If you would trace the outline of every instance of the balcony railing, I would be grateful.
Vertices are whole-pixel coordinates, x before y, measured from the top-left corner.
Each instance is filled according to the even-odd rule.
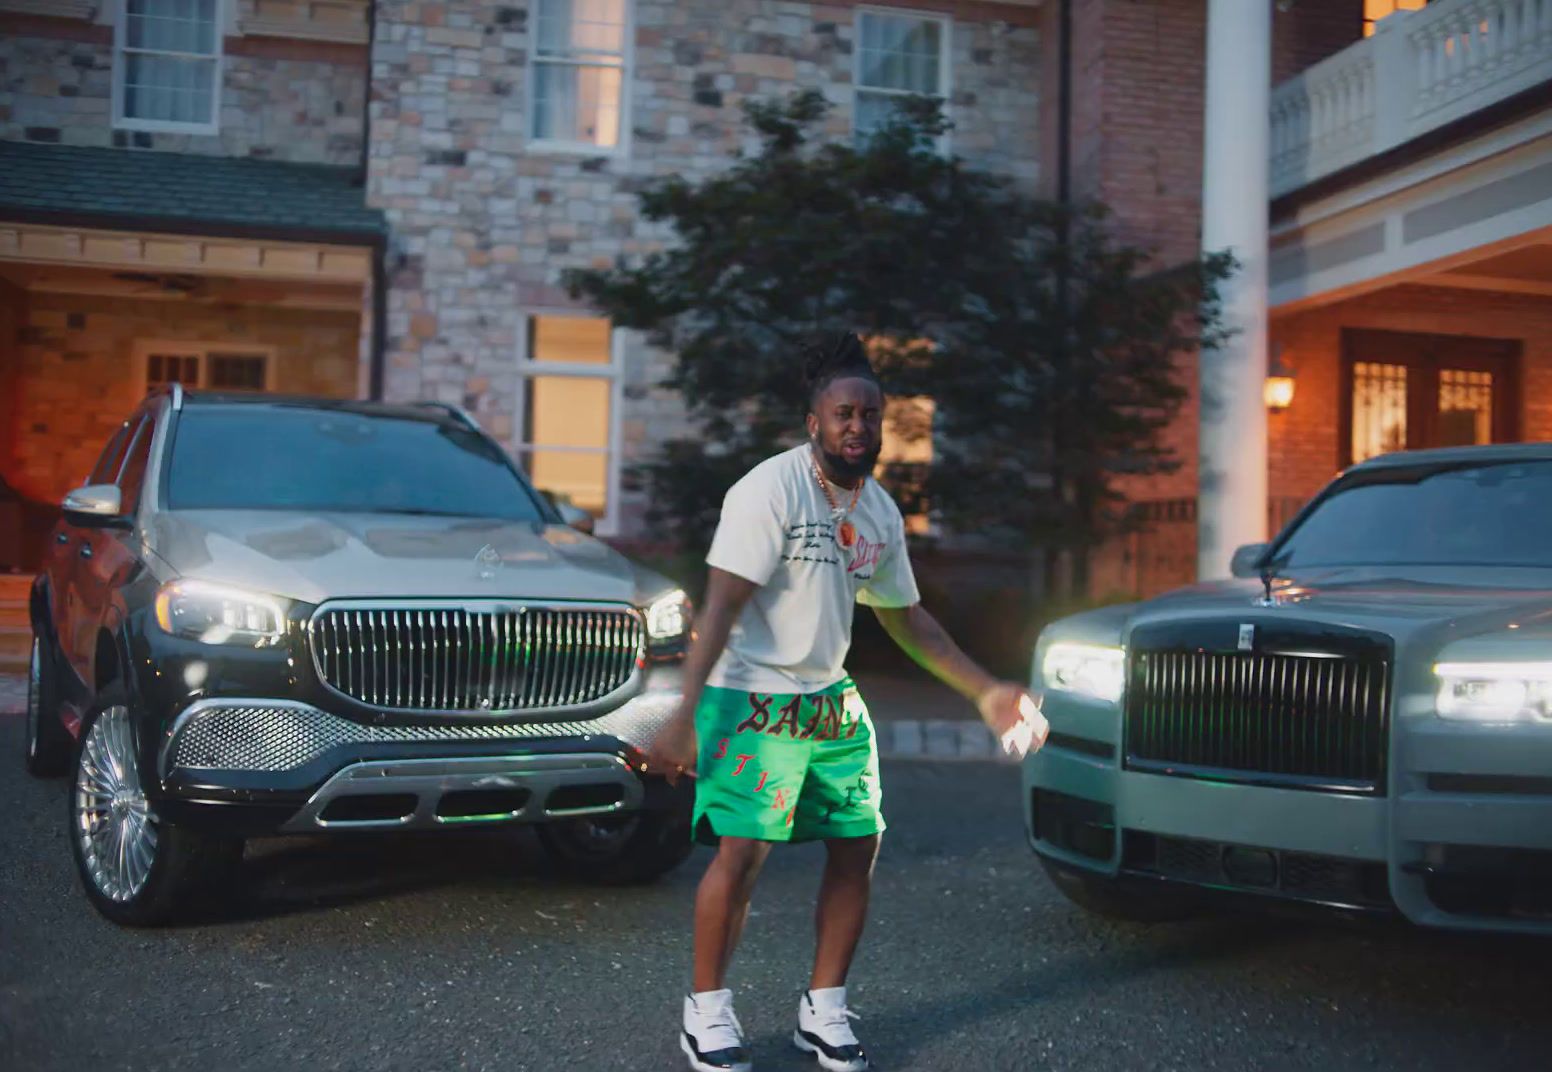
[[[1376,34],[1324,60],[1273,89],[1271,115],[1271,196],[1280,196],[1498,102],[1552,78],[1552,0],[1438,0],[1419,12],[1397,13],[1378,24]]]

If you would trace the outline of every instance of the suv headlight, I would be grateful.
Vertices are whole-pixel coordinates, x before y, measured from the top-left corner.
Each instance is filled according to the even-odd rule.
[[[211,644],[231,644],[260,647],[277,642],[284,635],[286,616],[281,601],[269,596],[197,581],[177,581],[164,586],[157,594],[154,605],[155,618],[159,627],[168,634]]]
[[[1122,648],[1079,643],[1052,643],[1046,651],[1042,665],[1042,677],[1046,689],[1073,692],[1111,703],[1119,702],[1124,684],[1124,653]]]
[[[1452,662],[1435,665],[1435,673],[1440,681],[1436,705],[1437,714],[1444,719],[1485,722],[1526,722],[1552,720],[1552,662]]]
[[[649,642],[661,643],[677,639],[688,633],[691,621],[692,607],[686,593],[681,590],[674,590],[651,603],[645,613]]]

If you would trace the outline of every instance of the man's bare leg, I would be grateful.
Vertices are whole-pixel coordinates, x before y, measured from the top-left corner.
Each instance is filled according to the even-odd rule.
[[[816,990],[843,986],[864,927],[869,903],[872,873],[881,841],[880,834],[859,838],[831,839],[826,841],[827,859],[816,910],[816,952],[809,988]]]
[[[724,837],[698,888],[695,906],[695,935],[693,989],[697,994],[723,989],[728,968],[748,915],[750,898],[759,872],[773,843],[752,839]]]

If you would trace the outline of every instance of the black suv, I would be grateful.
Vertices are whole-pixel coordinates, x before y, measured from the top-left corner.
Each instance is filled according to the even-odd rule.
[[[245,837],[534,822],[544,846],[564,864],[600,881],[643,881],[676,866],[689,852],[689,790],[642,774],[642,750],[675,708],[691,613],[683,592],[573,526],[582,522],[536,491],[497,443],[454,407],[191,394],[175,387],[149,397],[109,443],[86,485],[68,496],[30,600],[34,632],[28,708],[27,767],[37,775],[71,774],[70,841],[89,899],[118,923],[145,924],[176,919],[239,861]]]

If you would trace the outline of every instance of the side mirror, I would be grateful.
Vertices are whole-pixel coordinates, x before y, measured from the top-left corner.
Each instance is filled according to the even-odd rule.
[[[1255,543],[1239,547],[1232,556],[1230,568],[1231,575],[1236,578],[1253,578],[1258,576],[1262,560],[1269,547],[1269,543]]]
[[[595,520],[592,514],[565,501],[555,504],[565,524],[582,532],[590,534],[594,531]]]
[[[67,520],[72,524],[83,527],[111,527],[120,526],[128,522],[122,515],[122,492],[116,485],[88,485],[68,493],[62,502],[62,510]]]

